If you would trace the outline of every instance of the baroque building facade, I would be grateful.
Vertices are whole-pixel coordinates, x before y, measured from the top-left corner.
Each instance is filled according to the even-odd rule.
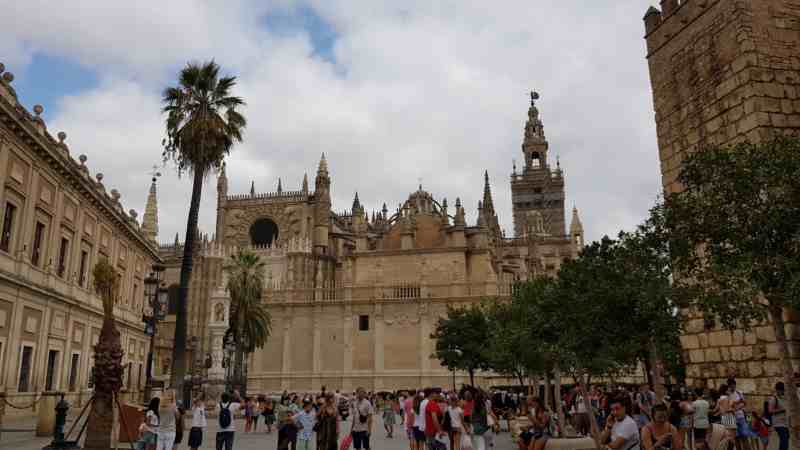
[[[63,391],[72,405],[82,405],[91,398],[93,353],[102,326],[103,310],[101,300],[93,290],[92,269],[99,259],[107,259],[120,271],[120,298],[114,310],[124,351],[125,376],[124,388],[135,393],[143,389],[149,340],[144,333],[141,317],[146,308],[143,280],[159,257],[156,241],[155,203],[149,204],[149,219],[140,225],[135,211],[124,211],[117,189],[106,190],[101,172],[91,177],[85,154],[75,159],[61,131],[55,139],[47,130],[40,105],[36,105],[31,113],[22,106],[12,85],[14,78],[0,63],[0,208],[3,214],[0,235],[0,389],[6,393],[6,414],[29,414],[43,391]]]
[[[647,47],[663,186],[666,193],[679,191],[681,187],[676,180],[683,155],[708,145],[726,145],[745,141],[762,142],[778,134],[796,134],[800,129],[800,14],[796,0],[661,0],[660,10],[651,6],[644,17]],[[739,390],[752,394],[753,406],[760,407],[763,396],[769,394],[781,375],[778,346],[770,323],[759,324],[750,332],[724,330],[694,311],[687,311],[688,321],[681,341],[687,366],[687,382],[699,386],[717,387],[729,377],[737,377]],[[791,354],[796,357],[800,348],[797,311],[785,311]],[[800,366],[794,359],[795,371]]]
[[[335,213],[330,202],[334,177],[323,154],[312,186],[306,176],[298,190],[284,190],[280,181],[276,192],[232,194],[228,191],[228,175],[223,167],[217,181],[217,215],[215,232],[210,240],[205,234],[199,240],[189,296],[190,367],[199,368],[209,361],[208,378],[224,377],[222,344],[230,301],[224,289],[226,259],[239,248],[251,248],[266,264],[264,301],[268,303],[273,319],[272,334],[266,346],[250,356],[248,363],[248,387],[252,392],[333,389],[350,390],[360,386],[377,391],[454,383],[457,377],[432,358],[436,345],[430,336],[448,307],[476,303],[488,297],[509,297],[512,284],[536,274],[555,274],[563,260],[575,257],[583,244],[583,230],[577,210],[573,208],[570,229],[565,229],[564,172],[548,163],[548,145],[535,101],[539,95],[532,94],[522,147],[526,162],[520,173],[515,166],[511,176],[515,237],[506,238],[499,224],[487,171],[483,180],[483,196],[478,205],[477,223],[466,223],[466,208],[457,197],[453,203],[424,190],[421,185],[391,213],[385,203],[381,211],[368,215],[357,194],[348,213]],[[161,246],[161,255],[167,266],[167,278],[175,299],[183,247],[176,237],[175,243]],[[164,375],[170,365],[173,316],[160,329],[157,370]],[[466,374],[457,374],[458,380],[464,381]]]

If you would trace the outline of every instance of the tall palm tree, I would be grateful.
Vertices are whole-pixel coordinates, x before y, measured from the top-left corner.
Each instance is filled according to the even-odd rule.
[[[236,345],[236,360],[234,364],[234,381],[241,385],[242,395],[246,395],[246,367],[244,360],[246,355],[265,345],[270,335],[271,329],[271,317],[267,308],[262,299],[264,284],[265,263],[254,253],[248,250],[240,250],[233,255],[224,269],[228,275],[226,287],[231,299],[231,313],[229,317],[229,329]]]
[[[212,61],[202,64],[190,63],[180,72],[177,86],[165,88],[162,97],[163,111],[166,115],[166,137],[163,141],[165,161],[170,159],[176,163],[179,175],[185,172],[193,174],[193,188],[186,230],[178,296],[172,364],[171,384],[180,399],[183,395],[183,384],[186,368],[187,300],[189,283],[191,276],[199,210],[203,181],[208,174],[219,169],[235,143],[241,142],[246,120],[236,109],[245,104],[241,98],[231,95],[232,88],[236,85],[236,77],[219,77],[219,65]]]
[[[88,420],[87,431],[84,448],[96,450],[108,450],[111,445],[113,418],[113,397],[118,394],[123,384],[122,380],[124,369],[122,363],[123,352],[120,340],[120,334],[116,327],[113,312],[114,305],[118,297],[119,286],[117,273],[115,269],[104,257],[95,266],[92,273],[94,289],[102,300],[104,312],[103,326],[97,343],[94,347],[94,366],[93,370],[94,388],[94,395]]]

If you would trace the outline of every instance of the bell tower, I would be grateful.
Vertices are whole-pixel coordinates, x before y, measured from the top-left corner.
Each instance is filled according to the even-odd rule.
[[[564,212],[564,203],[565,195],[563,174],[558,163],[555,170],[551,170],[548,160],[549,145],[545,137],[543,126],[536,103],[540,94],[531,91],[531,100],[524,132],[522,147],[525,163],[521,174],[517,173],[516,163],[511,178],[511,184],[515,237],[526,237],[531,224],[526,223],[532,216],[541,217],[544,234],[560,237],[566,235]]]

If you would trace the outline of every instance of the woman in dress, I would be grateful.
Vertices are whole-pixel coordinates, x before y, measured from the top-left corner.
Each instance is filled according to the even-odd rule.
[[[207,425],[205,406],[205,399],[201,396],[195,400],[192,406],[192,420],[188,440],[188,444],[191,450],[197,450],[202,445],[203,437],[203,430]]]
[[[272,426],[275,422],[275,411],[274,404],[273,400],[268,398],[263,403],[263,410],[262,414],[264,418],[267,430],[266,433],[269,434],[272,430]]]
[[[384,427],[387,434],[387,438],[393,438],[393,428],[395,424],[395,413],[394,398],[392,394],[388,394],[383,404],[382,415]]]
[[[145,443],[147,450],[155,450],[157,442],[157,435],[159,423],[158,411],[160,404],[160,397],[155,397],[151,399],[146,411],[143,434],[143,440]]]
[[[463,410],[460,405],[460,401],[455,393],[452,393],[449,399],[449,405],[446,412],[449,414],[450,420],[452,450],[461,450],[461,440],[464,434],[463,414]]]
[[[317,434],[317,450],[338,450],[338,411],[334,399],[333,393],[326,393],[324,403],[320,410],[317,420],[316,430]]]

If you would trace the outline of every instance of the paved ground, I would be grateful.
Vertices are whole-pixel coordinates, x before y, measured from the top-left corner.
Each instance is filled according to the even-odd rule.
[[[244,433],[244,420],[237,419],[237,431],[234,444],[234,450],[274,450],[277,446],[277,432],[273,430],[271,434],[265,434],[262,421],[258,432],[252,433]],[[0,438],[0,448],[18,450],[39,450],[50,443],[51,438],[36,438],[31,430],[26,432],[3,432]],[[396,426],[395,438],[387,439],[380,417],[376,417],[371,444],[372,450],[408,450],[408,441],[403,432]],[[217,428],[216,419],[209,419],[209,426],[205,434],[202,449],[207,450],[215,450],[214,434]],[[4,424],[3,429],[15,428],[33,430],[35,426],[35,418],[27,420],[10,420]],[[514,450],[508,432],[496,436],[494,450]],[[188,431],[179,450],[188,450],[186,443]],[[119,444],[118,449],[130,449],[129,444]]]

